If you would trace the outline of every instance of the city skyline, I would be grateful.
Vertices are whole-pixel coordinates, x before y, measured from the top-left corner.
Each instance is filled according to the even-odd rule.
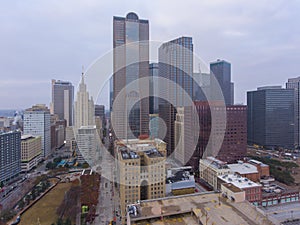
[[[258,86],[263,86],[270,83],[271,75],[273,85],[283,85],[289,77],[297,77],[299,74],[296,67],[299,56],[299,28],[297,24],[296,14],[300,7],[295,1],[274,1],[271,6],[267,1],[257,3],[248,2],[246,8],[244,4],[233,1],[227,2],[218,1],[188,2],[181,6],[181,15],[177,17],[176,4],[171,5],[163,2],[140,3],[136,1],[116,4],[114,8],[108,3],[90,1],[86,4],[79,2],[72,5],[72,10],[67,6],[72,3],[67,1],[62,3],[54,2],[45,2],[34,5],[20,2],[5,3],[0,11],[4,18],[0,24],[0,28],[3,35],[0,46],[5,54],[0,55],[2,72],[6,78],[2,78],[0,96],[7,100],[0,104],[0,109],[26,108],[38,102],[49,104],[51,100],[51,79],[58,79],[70,81],[76,87],[80,80],[79,72],[82,65],[88,66],[98,57],[112,49],[112,16],[116,15],[121,16],[133,11],[150,21],[150,40],[159,40],[164,42],[185,35],[193,37],[195,51],[207,64],[220,58],[230,62],[232,66],[232,81],[236,84],[235,103],[246,103],[246,91],[253,90]],[[108,97],[103,104],[108,105]],[[199,21],[199,23],[191,23],[191,21]],[[19,90],[11,94],[14,89]],[[247,8],[247,12],[242,9]]]

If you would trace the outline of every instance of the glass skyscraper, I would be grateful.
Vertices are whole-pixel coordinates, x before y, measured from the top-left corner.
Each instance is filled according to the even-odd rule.
[[[268,147],[287,147],[289,148],[294,147],[294,89],[284,89],[279,86],[270,86],[268,87],[263,87],[259,88],[255,91],[251,91],[247,92],[247,126],[248,130],[247,133],[248,144],[256,144]]]
[[[149,98],[142,98],[142,96],[149,96],[149,81],[144,80],[143,84],[138,82],[133,85],[129,85],[134,81],[141,78],[149,78],[149,25],[148,20],[139,19],[135,13],[129,12],[124,19],[124,17],[113,17],[113,46],[114,50],[113,55],[113,94],[112,121],[114,131],[118,138],[131,138],[149,134]]]
[[[191,37],[181,37],[162,44],[159,49],[159,77],[165,78],[170,81],[167,87],[161,85],[159,88],[160,92],[160,96],[168,100],[161,99],[159,102],[159,116],[164,120],[166,127],[166,135],[164,140],[167,144],[167,154],[170,155],[174,151],[176,146],[174,142],[175,138],[174,124],[176,117],[176,107],[188,106],[188,101],[187,97],[193,100],[193,88],[194,84],[193,79],[193,43]]]

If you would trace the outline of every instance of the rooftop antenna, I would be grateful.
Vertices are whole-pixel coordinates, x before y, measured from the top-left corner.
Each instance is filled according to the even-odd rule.
[[[84,65],[82,65],[82,83],[84,83]]]

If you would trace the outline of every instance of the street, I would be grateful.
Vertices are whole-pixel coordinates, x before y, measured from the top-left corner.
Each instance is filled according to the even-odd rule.
[[[102,151],[102,159],[100,163],[101,169],[101,181],[100,188],[99,199],[97,207],[96,212],[99,216],[95,220],[94,224],[97,225],[101,224],[105,225],[109,223],[116,215],[116,224],[121,224],[118,215],[120,215],[120,208],[119,201],[120,203],[119,191],[115,187],[114,183],[115,169],[115,165],[114,158],[110,155],[108,151],[107,151],[110,139],[108,137],[104,139],[106,148],[105,150]]]

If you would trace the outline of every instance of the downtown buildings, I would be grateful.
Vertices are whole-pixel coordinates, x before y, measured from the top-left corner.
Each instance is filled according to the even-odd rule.
[[[1,132],[0,135],[0,183],[5,182],[17,176],[21,171],[21,132],[19,131],[10,131],[8,132]]]
[[[76,100],[74,104],[74,127],[76,131],[82,126],[96,125],[95,124],[95,118],[94,120],[95,111],[94,102],[92,97],[90,98],[87,90],[87,86],[84,81],[84,73],[82,73],[82,76],[81,81],[79,85],[79,89],[77,92],[76,96]]]
[[[193,43],[191,37],[181,37],[162,44],[159,48],[158,53],[159,57],[158,61],[159,77],[167,79],[169,81],[166,85],[161,83],[159,84],[160,96],[161,98],[159,104],[159,115],[164,122],[165,123],[160,125],[166,125],[166,134],[164,140],[167,144],[167,154],[168,156],[172,154],[176,148],[175,143],[175,133],[174,129],[176,116],[176,107],[190,106],[193,98],[193,88],[194,84],[193,79]]]
[[[41,156],[42,154],[41,137],[39,136],[33,137],[35,136],[29,135],[22,135],[21,138],[21,168],[22,172],[27,172],[31,170],[33,168],[38,165],[42,158]]]
[[[51,110],[51,114],[57,114],[60,120],[61,120],[65,119],[67,122],[67,126],[72,126],[73,124],[73,109],[74,93],[74,89],[73,85],[69,82],[57,80],[52,80],[52,97]]]
[[[268,86],[259,88],[255,91],[251,91],[247,92],[247,104],[248,108],[247,112],[248,128],[248,144],[256,144],[262,146],[273,148],[274,147],[278,147],[293,148],[295,143],[294,140],[295,118],[294,101],[294,89],[284,89],[279,86]]]
[[[165,197],[166,191],[166,170],[165,166],[166,156],[166,143],[159,139],[152,140],[146,139],[147,140],[135,139],[119,140],[115,142],[115,154],[117,158],[116,162],[117,172],[117,180],[119,184],[120,194],[120,201],[122,217],[126,216],[126,205],[142,200],[152,199]]]
[[[233,105],[234,103],[234,84],[231,80],[231,65],[228,61],[218,59],[216,62],[211,62],[210,65],[210,70],[211,72],[215,77],[219,84],[224,97],[225,105]],[[216,87],[211,87],[213,92],[215,89],[216,91]],[[216,100],[222,100],[220,99],[213,99]]]
[[[96,129],[95,120],[95,108],[93,100],[94,99],[89,97],[89,93],[87,90],[87,86],[84,81],[84,73],[82,73],[81,83],[79,85],[79,90],[77,91],[76,100],[74,104],[74,114],[75,122],[73,130],[74,134],[68,134],[69,138],[75,138],[77,145],[79,151],[77,151],[78,162],[82,163],[86,161],[91,165],[89,166],[94,166],[98,158],[97,155],[100,151],[99,146],[99,136]],[[74,140],[70,140],[70,144],[73,149]],[[70,129],[69,133],[73,132]]]
[[[126,17],[114,17],[113,22],[113,103],[112,122],[115,135],[119,138],[135,138],[141,135],[149,135],[149,82],[148,78],[149,74],[149,20],[139,19],[137,14],[131,12],[126,15]],[[138,81],[135,83],[130,83],[134,81]],[[146,95],[146,99],[142,97]]]
[[[51,127],[50,122],[50,111],[45,105],[41,104],[37,104],[28,109],[24,112],[24,131],[23,129],[24,134],[36,136],[40,136],[41,137],[42,145],[42,157],[46,158],[50,155],[51,151],[51,135],[50,131]]]

